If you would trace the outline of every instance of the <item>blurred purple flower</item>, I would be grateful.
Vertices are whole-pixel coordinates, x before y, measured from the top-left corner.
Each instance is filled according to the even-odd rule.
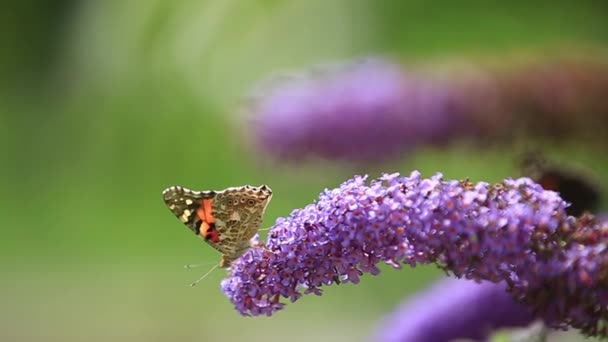
[[[534,321],[535,317],[526,306],[516,302],[510,294],[506,292],[504,283],[498,284],[487,282],[478,283],[474,281],[450,278],[445,278],[424,291],[407,300],[393,313],[385,319],[377,330],[374,341],[383,342],[405,342],[409,341],[444,342],[465,338],[483,342],[498,329],[517,327],[526,327]]]
[[[562,140],[569,137],[575,137],[579,140],[606,142],[606,134],[589,134],[589,132],[597,132],[597,127],[608,127],[608,102],[606,98],[608,94],[608,66],[605,56],[598,58],[554,58],[548,60],[544,58],[538,62],[525,65],[500,75],[501,92],[506,109],[513,114],[513,124],[519,124],[518,131],[525,129],[528,134]]]
[[[516,139],[523,133],[533,136],[563,139],[569,137],[601,142],[605,140],[604,134],[587,134],[597,127],[604,127],[608,121],[608,105],[604,100],[608,92],[608,63],[589,60],[556,59],[505,70],[485,70],[470,68],[456,73],[406,69],[394,62],[378,58],[361,60],[310,72],[302,76],[279,80],[258,88],[247,109],[250,120],[247,128],[256,147],[272,156],[286,160],[301,160],[311,156],[335,160],[358,162],[379,162],[402,156],[420,145],[441,146],[466,137],[481,146],[488,146],[493,142]]]
[[[365,177],[355,177],[336,189],[324,191],[317,202],[294,212],[286,219],[279,219],[270,232],[264,249],[251,249],[232,265],[229,277],[223,280],[221,288],[243,315],[270,315],[284,306],[281,297],[295,301],[304,293],[321,294],[321,286],[336,282],[341,276],[345,282],[357,283],[364,272],[376,275],[381,271],[376,264],[383,262],[398,268],[403,264],[435,263],[458,277],[507,283],[508,289],[517,299],[528,302],[551,326],[563,328],[574,326],[589,334],[608,334],[601,323],[608,318],[608,266],[607,259],[608,223],[600,224],[589,215],[576,219],[565,214],[567,205],[555,192],[543,190],[541,186],[526,178],[505,180],[502,184],[492,185],[482,182],[475,184],[465,181],[445,181],[440,174],[424,180],[417,171],[409,177],[401,177],[397,174],[385,175],[367,185]]]
[[[445,143],[466,126],[453,106],[450,91],[447,87],[402,71],[398,65],[381,59],[368,59],[310,73],[309,77],[296,78],[277,82],[260,90],[248,110],[252,117],[253,138],[259,148],[279,158],[297,160],[310,156],[351,161],[378,161],[401,155],[415,145]]]

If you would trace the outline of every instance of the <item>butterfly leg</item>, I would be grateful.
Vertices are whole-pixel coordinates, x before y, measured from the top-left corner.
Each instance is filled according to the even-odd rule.
[[[334,270],[336,274],[333,278],[334,282],[338,285],[342,284],[341,283],[341,276],[337,268],[338,267],[334,267]]]
[[[273,251],[266,247],[264,243],[262,242],[256,241],[258,242],[252,242],[250,246],[252,248],[260,249],[264,251],[269,253],[273,253],[274,255]]]
[[[203,262],[205,263],[195,264],[188,264],[184,265],[185,270],[186,269],[189,269],[196,268],[213,264],[213,262]]]
[[[189,285],[192,287],[196,285],[208,276],[212,272],[218,267],[221,265],[215,265],[208,271],[198,279]]]

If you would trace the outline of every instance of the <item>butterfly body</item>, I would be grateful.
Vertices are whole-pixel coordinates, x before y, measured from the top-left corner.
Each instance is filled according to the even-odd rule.
[[[240,187],[232,187],[219,191],[195,191],[178,186],[170,187],[163,191],[163,199],[168,208],[174,213],[179,220],[211,246],[222,254],[219,267],[229,267],[231,263],[252,247],[250,241],[258,231],[262,222],[265,210],[272,196],[272,190],[265,185],[257,187],[247,185]]]

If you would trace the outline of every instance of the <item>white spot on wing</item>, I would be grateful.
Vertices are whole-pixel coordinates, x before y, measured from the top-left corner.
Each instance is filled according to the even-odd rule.
[[[240,215],[239,213],[235,211],[236,212],[232,212],[230,216],[230,220],[236,221],[240,221],[241,219]]]
[[[188,220],[191,214],[191,211],[187,209],[186,210],[185,209],[180,217],[180,220],[185,223],[189,221]]]

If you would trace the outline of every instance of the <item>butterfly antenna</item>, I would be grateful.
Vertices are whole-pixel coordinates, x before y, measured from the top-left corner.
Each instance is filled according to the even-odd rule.
[[[257,230],[259,231],[267,231],[271,229],[271,227],[267,228]]]
[[[192,287],[196,285],[205,278],[220,265],[216,264],[207,272],[197,280],[189,285]]]

